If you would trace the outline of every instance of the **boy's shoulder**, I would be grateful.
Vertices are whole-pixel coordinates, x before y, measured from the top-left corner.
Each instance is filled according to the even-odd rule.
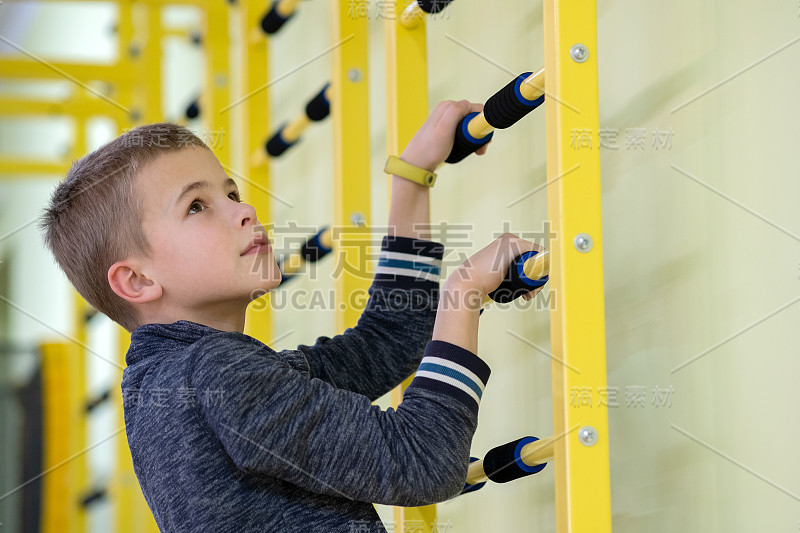
[[[240,332],[222,331],[200,324],[188,321],[178,321],[170,324],[146,324],[135,330],[131,336],[131,344],[126,357],[127,366],[152,369],[158,367],[167,372],[173,371],[179,366],[183,373],[191,375],[197,372],[208,373],[221,372],[245,365],[267,365],[271,364],[286,365],[303,372],[308,372],[308,365],[304,355],[298,350],[286,350],[277,352],[256,338]]]

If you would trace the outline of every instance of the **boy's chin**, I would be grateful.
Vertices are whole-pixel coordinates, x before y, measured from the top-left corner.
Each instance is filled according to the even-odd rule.
[[[270,280],[259,284],[258,288],[251,291],[249,301],[251,302],[265,295],[274,289],[277,288],[281,281],[282,280]]]

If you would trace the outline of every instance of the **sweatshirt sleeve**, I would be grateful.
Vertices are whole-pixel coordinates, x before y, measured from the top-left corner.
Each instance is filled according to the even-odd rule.
[[[340,388],[363,394],[373,400],[391,390],[414,371],[419,362],[426,344],[431,338],[438,301],[439,276],[444,247],[440,243],[404,237],[387,236],[383,238],[379,261],[367,304],[356,326],[332,338],[320,337],[313,346],[302,345],[297,348],[303,352],[309,364],[311,374]]]
[[[201,391],[206,388],[225,391],[214,401],[197,406],[236,467],[251,474],[278,478],[308,491],[360,501],[407,506],[417,506],[445,500],[459,494],[466,478],[471,440],[477,424],[478,406],[491,370],[480,358],[466,350],[443,341],[432,341],[427,345],[418,374],[405,392],[404,399],[399,408],[382,411],[365,396],[341,389],[293,369],[272,356],[266,347],[259,351],[250,344],[221,335],[199,344],[190,373],[191,385]]]

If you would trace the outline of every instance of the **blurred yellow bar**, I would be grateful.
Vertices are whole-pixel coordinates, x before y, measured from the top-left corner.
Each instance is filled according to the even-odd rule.
[[[20,98],[0,97],[0,115],[7,116],[41,115],[46,116],[61,116],[65,115],[89,117],[94,116],[109,116],[122,121],[128,116],[123,110],[111,105],[101,99],[75,98],[60,101],[44,100],[36,100]]]
[[[283,129],[281,136],[287,143],[292,143],[298,140],[305,129],[309,126],[311,122],[304,112],[296,118]]]
[[[367,250],[365,244],[371,241],[369,226],[371,222],[370,197],[370,158],[368,68],[368,20],[364,17],[350,17],[351,0],[332,0],[333,42],[338,44],[332,54],[333,71],[331,79],[331,111],[333,120],[334,162],[334,234],[336,261],[343,265],[336,281],[336,330],[340,332],[355,325],[363,309],[364,298],[356,298],[355,295],[367,293],[372,277],[367,271]]]
[[[271,199],[268,192],[271,187],[269,161],[264,161],[260,164],[254,164],[250,154],[257,152],[264,154],[263,140],[268,134],[266,127],[269,121],[268,52],[269,41],[263,38],[256,41],[242,39],[240,43],[241,51],[242,79],[240,85],[241,94],[250,96],[226,113],[234,113],[233,117],[241,124],[241,140],[238,146],[238,159],[243,175],[249,180],[240,184],[245,201],[254,206],[259,220],[264,225],[272,221]],[[268,294],[257,299],[248,307],[245,333],[267,344],[273,341],[272,317]],[[246,35],[251,31],[259,30],[263,9],[259,3],[253,2],[238,3],[240,27],[238,35]],[[215,108],[212,112],[220,114]]]
[[[65,343],[49,342],[40,345],[42,384],[42,425],[43,431],[42,454],[42,468],[47,474],[42,479],[41,533],[60,533],[71,530],[70,525],[75,520],[78,504],[76,487],[72,480],[72,476],[76,467],[68,461],[73,453],[70,436],[75,421],[74,406],[70,402],[73,397],[72,388],[79,385],[72,382],[71,363],[75,356],[75,350],[70,350]]]
[[[549,247],[551,254],[550,289],[558,294],[559,305],[551,310],[552,383],[554,435],[566,435],[554,444],[554,460],[556,487],[556,530],[560,533],[609,533],[611,529],[608,414],[607,406],[601,405],[586,409],[570,403],[570,391],[577,387],[587,387],[596,392],[606,388],[606,367],[600,163],[598,147],[599,126],[598,69],[596,2],[592,0],[547,0],[543,3],[546,82],[546,98],[548,219],[555,225]],[[576,149],[570,146],[571,134],[577,129],[594,132],[593,148]],[[587,234],[593,241],[592,247],[579,249],[576,236]],[[596,441],[581,439],[584,434],[595,434]],[[567,433],[576,426],[582,429]]]
[[[203,115],[203,123],[206,129],[203,133],[206,142],[223,165],[228,167],[232,164],[231,156],[232,140],[228,137],[231,133],[231,118],[233,107],[225,112],[220,111],[231,103],[231,79],[229,47],[230,49],[228,2],[219,1],[210,3],[205,11],[205,31],[207,44],[204,48],[206,55],[206,75],[204,97],[209,109]],[[266,69],[266,60],[262,68]]]
[[[143,57],[140,63],[144,77],[138,84],[143,85],[146,103],[142,113],[142,118],[145,123],[156,123],[164,120],[162,109],[162,68],[161,59],[163,39],[161,21],[161,6],[155,5],[145,5],[146,37],[142,53]]]
[[[300,0],[280,0],[276,6],[276,11],[281,17],[285,18],[292,14],[296,10]]]
[[[25,174],[48,174],[63,175],[68,171],[71,165],[71,161],[51,161],[32,159],[25,159],[17,157],[4,156],[0,156],[0,180],[14,178],[14,175]]]
[[[103,81],[117,83],[135,83],[136,79],[132,73],[115,65],[101,64],[94,65],[90,64],[45,61],[41,62],[30,59],[12,58],[10,59],[0,59],[0,71],[5,79],[11,78],[32,79],[68,80],[71,78],[82,83],[89,83],[95,81]]]
[[[427,44],[424,14],[414,2],[405,9],[406,0],[392,1],[393,13],[402,13],[401,17],[384,17],[386,83],[386,99],[387,115],[386,120],[387,154],[399,156],[428,116],[428,105]],[[421,526],[424,531],[430,531],[436,520],[436,505],[408,508],[394,507],[394,529],[400,533],[415,531]],[[410,382],[411,378],[392,391],[392,404],[395,408],[402,402],[403,392]],[[391,195],[391,176],[388,176],[388,189]]]
[[[424,20],[425,14],[419,6],[417,1],[415,0],[402,9],[404,2],[397,2],[397,7],[401,8],[401,13],[399,21],[400,25],[409,30],[417,28],[422,22]]]

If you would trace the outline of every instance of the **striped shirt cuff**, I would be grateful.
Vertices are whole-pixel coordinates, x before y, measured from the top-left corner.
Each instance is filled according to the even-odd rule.
[[[396,288],[432,290],[437,289],[440,277],[441,261],[444,251],[444,245],[435,242],[405,237],[393,236],[384,236],[382,243],[381,251],[373,285],[389,288]]]
[[[477,415],[480,401],[491,371],[488,365],[476,355],[467,350],[447,342],[434,340],[429,342],[426,348],[421,362],[409,389],[414,387],[442,394],[448,395],[461,402],[469,408]]]

